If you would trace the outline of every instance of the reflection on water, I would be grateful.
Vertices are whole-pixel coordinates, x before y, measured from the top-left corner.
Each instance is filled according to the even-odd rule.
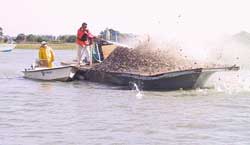
[[[250,144],[249,134],[250,120],[249,73],[247,71],[239,72],[238,76],[234,74],[218,74],[212,77],[208,83],[209,89],[200,89],[187,91],[183,90],[164,92],[150,92],[139,90],[138,86],[133,90],[123,90],[116,87],[94,83],[77,81],[65,83],[61,82],[45,82],[29,80],[22,78],[21,70],[29,65],[31,61],[35,59],[36,51],[28,50],[14,50],[13,52],[0,55],[0,67],[0,145],[73,145],[92,144],[133,145],[137,144],[146,145],[174,145],[199,144],[197,145],[211,144],[216,145],[227,144]],[[72,57],[73,53],[70,51],[56,51],[58,61],[64,58]]]

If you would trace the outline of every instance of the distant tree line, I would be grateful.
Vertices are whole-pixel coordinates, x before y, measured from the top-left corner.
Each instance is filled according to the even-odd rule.
[[[15,39],[14,37],[14,41],[17,43],[39,43],[43,41],[46,41],[54,43],[74,43],[76,40],[76,35],[62,35],[58,36],[48,35],[36,35],[30,34],[26,35],[22,33],[20,35],[19,33]],[[135,37],[135,35],[131,34],[124,33],[120,33],[120,32],[113,29],[108,29],[108,28],[103,31],[101,31],[98,37],[108,40],[114,41],[117,42],[121,42],[127,39]]]
[[[0,26],[0,43],[5,43],[12,42],[12,40],[10,36],[4,35],[3,30],[2,26],[1,28]]]
[[[74,43],[76,40],[76,36],[74,35],[62,35],[58,36],[48,35],[36,35],[30,34],[26,35],[22,33],[21,33],[19,34],[14,39],[14,41],[17,43],[39,43],[43,41],[45,41],[55,43]]]
[[[46,41],[50,43],[74,43],[76,40],[76,35],[61,35],[57,36],[49,35],[39,35],[29,34],[27,35],[23,33],[18,34],[16,37],[11,37],[7,35],[3,35],[3,28],[0,27],[0,43],[4,42],[4,43],[8,42],[12,42],[14,41],[17,43],[39,43],[43,41]],[[105,30],[101,31],[99,35],[97,36],[99,37],[103,39],[104,39],[117,42],[126,42],[128,39],[136,37],[134,36],[136,35],[125,33],[120,33],[119,31],[112,29],[106,28]]]

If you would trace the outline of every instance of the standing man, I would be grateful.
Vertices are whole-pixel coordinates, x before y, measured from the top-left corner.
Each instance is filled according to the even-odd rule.
[[[77,38],[76,42],[78,47],[77,54],[77,63],[80,67],[80,63],[82,60],[82,55],[86,64],[92,64],[92,57],[90,47],[91,43],[92,44],[94,36],[91,34],[87,28],[87,23],[82,23],[82,25],[78,30],[77,34]]]
[[[46,41],[42,41],[41,44],[40,48],[39,49],[39,65],[42,67],[46,67],[51,68],[53,67],[53,63],[55,56],[54,52],[52,48],[48,46]]]

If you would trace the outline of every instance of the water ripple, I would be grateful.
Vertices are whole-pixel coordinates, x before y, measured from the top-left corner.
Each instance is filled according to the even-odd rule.
[[[229,80],[230,83],[223,86],[219,81],[209,82],[215,85],[215,88],[191,90],[182,90],[166,92],[152,92],[137,90],[124,90],[105,85],[94,83],[78,81],[65,83],[59,82],[42,82],[23,79],[20,71],[28,64],[36,52],[29,50],[17,50],[12,54],[8,54],[10,61],[8,65],[2,64],[9,74],[0,71],[0,145],[48,145],[52,144],[59,145],[101,144],[120,145],[163,145],[167,144],[171,145],[188,144],[209,144],[218,145],[250,144],[249,134],[250,120],[249,106],[250,98],[250,92],[246,90],[248,78],[243,81],[234,81],[238,84],[243,84],[238,87]],[[69,51],[58,51],[58,57],[69,57]],[[22,63],[14,61],[16,57],[22,61]],[[8,68],[10,64],[18,68]],[[218,91],[217,86],[220,86],[222,91]]]

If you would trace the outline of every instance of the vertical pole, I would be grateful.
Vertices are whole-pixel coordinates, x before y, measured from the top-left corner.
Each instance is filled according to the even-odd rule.
[[[117,32],[115,32],[115,41],[118,42],[117,36]]]
[[[90,49],[89,53],[91,53],[89,55],[90,59],[89,57],[90,61],[90,66],[92,66],[93,60],[92,61],[93,55],[92,51],[94,50],[92,50],[93,48],[92,49],[93,45],[92,43],[89,48]]]

